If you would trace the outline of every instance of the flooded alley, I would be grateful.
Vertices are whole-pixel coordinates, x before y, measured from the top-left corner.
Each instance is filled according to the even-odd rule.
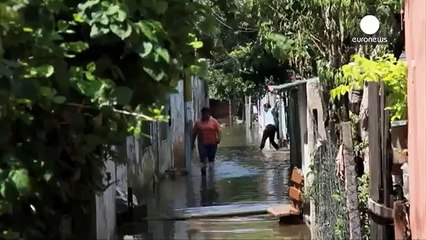
[[[253,143],[251,136],[247,135],[242,127],[224,128],[223,141],[219,148],[215,165],[207,170],[206,176],[202,176],[198,157],[194,154],[191,174],[185,177],[167,178],[162,181],[153,195],[142,200],[148,206],[148,217],[146,222],[134,224],[130,231],[122,232],[120,237],[127,235],[126,239],[150,239],[154,240],[171,239],[310,239],[308,227],[303,224],[279,224],[278,219],[266,215],[251,215],[234,217],[204,218],[194,218],[183,220],[174,220],[175,212],[190,208],[199,211],[200,207],[242,204],[249,203],[253,206],[257,204],[265,204],[284,203],[288,202],[287,196],[289,163],[289,154],[285,152],[261,152]],[[134,238],[128,238],[131,234]]]

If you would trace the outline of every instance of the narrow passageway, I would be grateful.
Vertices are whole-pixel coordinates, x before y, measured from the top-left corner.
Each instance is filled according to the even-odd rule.
[[[287,153],[274,153],[269,157],[265,157],[266,154],[259,151],[258,147],[252,144],[252,140],[244,131],[243,127],[224,128],[223,141],[218,151],[215,165],[207,170],[206,176],[202,176],[198,159],[194,154],[192,172],[189,176],[172,179],[165,179],[159,186],[155,195],[149,197],[146,201],[148,205],[148,221],[146,226],[138,232],[134,231],[135,237],[139,235],[140,239],[263,239],[310,239],[308,228],[304,225],[280,225],[277,219],[264,215],[222,218],[210,218],[183,220],[168,220],[173,214],[176,209],[235,204],[244,203],[274,203],[287,201],[287,189],[289,161]]]

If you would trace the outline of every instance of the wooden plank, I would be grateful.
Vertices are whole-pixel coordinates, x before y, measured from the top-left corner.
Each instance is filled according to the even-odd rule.
[[[222,205],[216,206],[196,207],[180,209],[175,209],[170,219],[179,219],[186,220],[184,219],[207,218],[219,217],[240,216],[249,215],[266,214],[268,208],[273,207],[280,206],[280,203],[264,203],[261,202],[257,203],[248,203],[240,204]]]
[[[409,225],[409,222],[408,209],[407,209],[404,201],[396,201],[395,200],[393,209],[394,215],[393,214],[394,222],[394,235],[396,240],[409,239],[410,239],[409,232],[410,230],[408,229]]]
[[[375,201],[379,202],[382,200],[380,195],[381,183],[381,175],[376,173],[379,173],[381,169],[381,153],[380,126],[380,121],[379,88],[379,84],[375,82],[370,82],[368,87],[369,95],[369,110],[368,125],[369,139],[370,179],[370,197]]]
[[[289,195],[290,199],[294,200],[292,201],[300,202],[302,199],[302,192],[298,189],[292,186],[289,189]]]
[[[292,206],[293,205],[279,205],[281,206],[272,207],[267,209],[268,214],[269,214],[275,217],[279,218],[292,215],[299,215],[300,213],[300,211]]]
[[[389,110],[385,110],[387,105],[388,99],[385,92],[385,87],[383,82],[380,82],[381,112],[381,124],[382,138],[381,145],[382,153],[382,174],[383,202],[385,206],[389,209],[393,208],[393,199],[392,191],[393,193],[392,180],[392,167],[393,163],[392,156],[392,143],[390,135],[391,126],[390,121],[390,115]],[[385,225],[385,239],[392,239],[394,232],[394,227],[389,223]]]
[[[292,172],[291,178],[291,182],[296,184],[298,185],[302,185],[303,183],[303,174],[301,170],[297,168],[294,168]]]
[[[382,158],[381,149],[380,113],[379,88],[379,83],[375,82],[368,82],[368,104],[369,114],[368,118],[369,146],[369,159],[370,181],[370,185],[369,194],[371,199],[375,202],[381,203],[383,200],[381,196],[381,188],[382,184],[381,169],[381,156]],[[371,222],[371,239],[385,239],[385,231],[384,227],[375,222],[373,218]]]
[[[297,89],[290,89],[289,92],[289,108],[288,112],[289,116],[290,143],[290,154],[291,156],[290,160],[293,167],[302,168],[302,152],[301,143],[300,138],[301,140],[301,134],[299,120],[300,122],[299,115],[299,110],[298,95],[299,93]]]
[[[390,127],[390,120],[389,111],[385,109],[387,104],[385,103],[387,102],[384,89],[384,84],[385,83],[381,82],[380,90],[381,104],[381,115],[382,113],[381,122],[381,126],[382,136],[381,141],[382,147],[381,145],[382,153],[382,165],[383,197],[384,203],[387,207],[391,207],[392,181],[392,170],[391,172],[392,161],[390,152],[391,150]]]
[[[371,212],[372,213],[380,217],[385,219],[392,220],[393,218],[393,209],[391,208],[389,208],[382,204],[375,202],[373,199],[369,198],[368,201],[368,207]]]

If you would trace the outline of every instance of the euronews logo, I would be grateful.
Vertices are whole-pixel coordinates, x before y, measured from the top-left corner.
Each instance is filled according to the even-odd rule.
[[[365,35],[365,36],[354,37],[352,38],[352,42],[358,44],[387,44],[389,40],[385,37],[373,36],[379,31],[380,27],[380,23],[377,17],[376,17],[372,15],[367,15],[362,18],[359,25],[361,30]]]

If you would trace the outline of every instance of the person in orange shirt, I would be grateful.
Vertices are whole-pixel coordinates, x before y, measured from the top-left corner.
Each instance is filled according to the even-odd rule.
[[[203,165],[204,170],[207,160],[210,164],[214,163],[218,145],[221,141],[221,132],[220,125],[216,119],[211,116],[209,108],[203,108],[201,112],[202,115],[200,120],[197,120],[194,125],[192,133],[192,150],[195,146],[195,141],[198,137],[198,147],[200,159]]]

